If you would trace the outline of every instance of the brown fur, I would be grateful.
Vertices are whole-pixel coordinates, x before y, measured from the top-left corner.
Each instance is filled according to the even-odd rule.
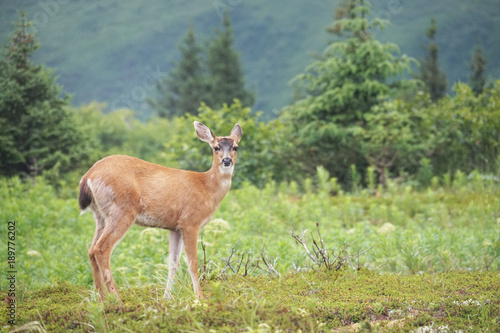
[[[81,179],[79,201],[81,210],[89,209],[93,212],[96,223],[96,231],[89,252],[89,256],[92,266],[95,284],[101,295],[106,291],[118,294],[112,275],[109,261],[113,249],[134,222],[142,226],[155,227],[171,230],[170,241],[169,279],[164,297],[171,297],[170,291],[175,273],[179,263],[181,247],[184,243],[194,289],[197,297],[203,297],[198,281],[197,268],[197,241],[200,228],[207,223],[229,189],[231,182],[232,172],[237,156],[236,148],[242,134],[241,128],[237,123],[229,137],[217,137],[203,124],[195,122],[195,128],[200,139],[209,143],[213,149],[213,165],[209,171],[201,173],[164,167],[129,156],[119,155],[109,156],[97,162]],[[223,168],[221,160],[230,158],[233,165],[229,168]],[[219,144],[224,140],[224,146]]]

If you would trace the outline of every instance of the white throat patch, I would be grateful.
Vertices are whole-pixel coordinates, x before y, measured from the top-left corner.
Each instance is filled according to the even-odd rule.
[[[221,175],[232,175],[232,174],[234,170],[234,164],[232,164],[232,165],[228,167],[220,166],[220,171]]]

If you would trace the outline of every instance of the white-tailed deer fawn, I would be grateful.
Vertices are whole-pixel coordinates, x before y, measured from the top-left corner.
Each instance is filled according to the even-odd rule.
[[[203,297],[198,280],[197,268],[197,242],[199,231],[210,219],[229,189],[237,156],[237,151],[242,132],[240,125],[236,124],[228,137],[216,137],[208,127],[195,121],[194,126],[199,139],[210,144],[213,151],[213,166],[206,172],[196,172],[169,168],[151,163],[132,157],[121,155],[109,156],[95,163],[80,181],[79,205],[82,211],[90,208],[96,221],[96,229],[89,252],[95,285],[101,296],[105,296],[106,291],[119,295],[110,269],[110,257],[114,247],[122,238],[134,222],[141,226],[162,228],[170,230],[169,251],[169,273],[164,298],[170,298],[172,285],[180,260],[182,245],[184,246],[195,295],[199,298]]]

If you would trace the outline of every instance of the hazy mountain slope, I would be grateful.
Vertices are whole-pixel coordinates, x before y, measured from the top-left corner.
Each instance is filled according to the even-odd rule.
[[[254,109],[262,109],[269,115],[291,101],[293,91],[287,83],[311,62],[311,54],[322,50],[333,37],[324,31],[331,22],[336,1],[303,0],[287,1],[283,0],[265,1],[194,0],[187,2],[179,0],[151,0],[146,2],[110,0],[105,1],[77,0],[73,1],[51,0],[24,0],[14,1],[0,0],[0,37],[3,41],[13,28],[11,22],[17,19],[17,10],[24,7],[29,19],[34,21],[42,47],[36,54],[37,60],[55,69],[65,90],[74,96],[73,102],[77,105],[95,100],[107,102],[110,108],[129,107],[139,112],[146,112],[145,95],[154,93],[153,84],[161,74],[166,74],[178,56],[177,45],[186,32],[190,21],[194,24],[199,39],[206,41],[213,33],[213,29],[220,26],[221,14],[225,8],[230,10],[235,31],[236,47],[241,54],[249,86],[257,91],[257,103]],[[377,1],[372,8],[372,16],[388,19],[393,26],[377,34],[377,38],[397,43],[405,54],[417,57],[422,56],[421,44],[426,42],[424,32],[431,15],[435,15],[439,28],[437,37],[440,48],[440,59],[450,83],[468,78],[468,68],[473,46],[481,41],[488,61],[489,76],[500,78],[500,5],[498,0],[484,0],[471,2],[466,0],[416,1],[407,0],[395,1]]]

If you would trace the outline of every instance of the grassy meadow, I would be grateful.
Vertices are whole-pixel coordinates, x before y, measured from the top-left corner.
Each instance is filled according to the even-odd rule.
[[[87,254],[95,226],[91,214],[80,215],[76,198],[76,188],[57,192],[40,178],[26,184],[16,178],[1,180],[0,193],[3,229],[7,231],[7,221],[16,221],[15,262],[17,268],[16,293],[17,302],[16,325],[22,331],[33,329],[54,332],[69,330],[88,332],[96,331],[135,332],[146,326],[148,331],[231,331],[266,332],[271,331],[392,330],[396,331],[495,330],[500,323],[500,190],[494,177],[456,174],[453,181],[435,178],[429,188],[419,188],[391,181],[387,188],[370,188],[344,194],[335,181],[319,174],[318,180],[305,180],[303,184],[269,184],[262,190],[248,184],[230,191],[212,220],[201,233],[198,255],[206,299],[197,302],[193,296],[186,264],[182,261],[174,301],[161,300],[167,275],[168,231],[133,226],[115,250],[111,260],[115,278],[123,298],[123,305],[111,300],[101,303],[94,292],[91,269]],[[303,247],[291,235],[292,229],[314,257],[314,241],[325,249],[332,267],[326,267],[322,258],[315,264]],[[2,310],[2,333],[13,329]],[[9,288],[3,279],[2,289]]]

